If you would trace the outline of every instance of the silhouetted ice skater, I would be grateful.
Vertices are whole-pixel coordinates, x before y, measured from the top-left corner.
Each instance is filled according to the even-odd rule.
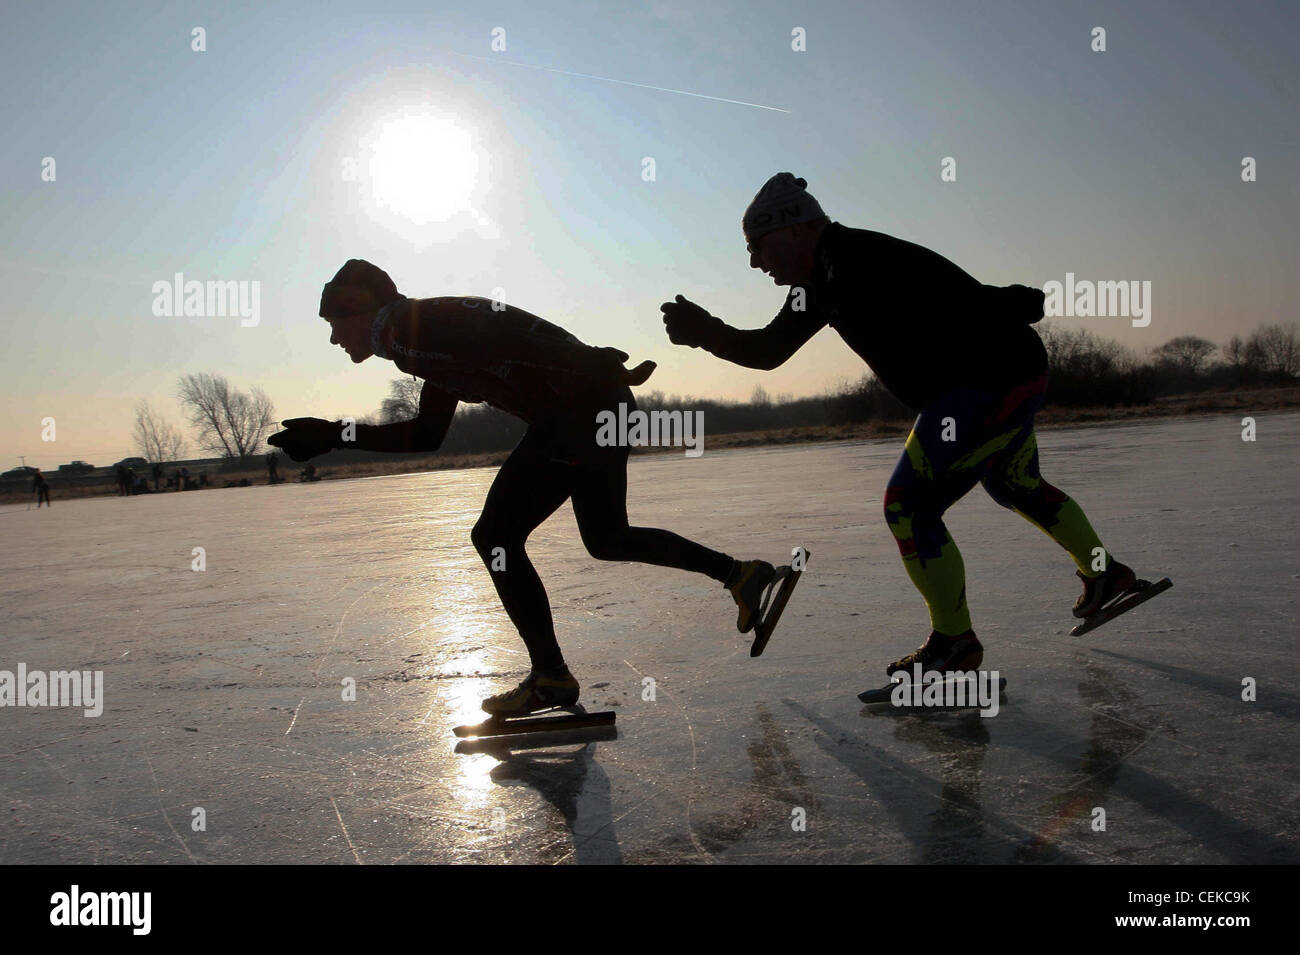
[[[1047,355],[1033,324],[1043,317],[1044,293],[1025,286],[985,286],[939,254],[905,240],[832,222],[806,188],[807,183],[787,172],[772,177],[757,194],[741,220],[751,265],[791,288],[781,312],[764,328],[744,331],[730,326],[680,295],[660,307],[671,342],[702,348],[728,361],[758,369],[778,368],[823,327],[832,326],[896,397],[919,414],[885,492],[884,511],[909,576],[928,606],[933,630],[923,646],[886,667],[889,674],[921,664],[923,670],[972,670],[984,656],[967,608],[963,559],[942,520],[945,511],[979,482],[994,500],[1036,524],[1071,555],[1084,588],[1072,611],[1076,617],[1091,619],[1139,585],[1132,570],[1109,555],[1077,502],[1041,478],[1033,423],[1047,387]]]
[[[629,526],[626,507],[628,446],[602,445],[597,439],[597,412],[636,405],[629,386],[644,383],[655,366],[650,361],[626,370],[627,355],[615,349],[590,347],[565,330],[519,308],[476,297],[405,298],[385,272],[366,261],[353,259],[324,287],[319,314],[330,321],[332,338],[357,364],[376,354],[424,381],[417,418],[402,423],[355,427],[355,440],[345,446],[375,451],[432,452],[441,445],[459,401],[488,403],[528,422],[527,432],[497,474],[471,538],[488,569],[503,606],[528,648],[532,670],[517,688],[485,700],[483,710],[504,717],[575,705],[580,686],[568,668],[558,644],[547,594],[524,548],[529,535],[569,498],[587,552],[599,560],[636,561],[701,573],[725,584],[739,608],[738,627],[744,633],[754,628],[764,592],[775,577],[775,567],[761,560],[740,561],[663,529]],[[298,462],[344,445],[342,423],[299,417],[283,422],[285,429],[268,439]]]

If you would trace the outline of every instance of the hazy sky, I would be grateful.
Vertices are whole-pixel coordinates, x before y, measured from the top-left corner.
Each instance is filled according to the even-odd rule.
[[[397,369],[376,359],[353,366],[316,315],[321,287],[349,256],[384,266],[405,295],[493,294],[564,326],[592,345],[611,345],[661,366],[646,388],[742,400],[760,383],[771,393],[816,394],[863,375],[864,365],[827,329],[781,369],[760,374],[666,342],[658,304],[681,292],[738,327],[761,327],[779,310],[786,291],[747,265],[739,218],[758,187],[778,170],[803,176],[832,219],[928,245],[987,283],[1138,279],[1152,282],[1153,322],[1142,330],[1119,318],[1069,320],[1143,349],[1185,333],[1221,340],[1265,322],[1294,319],[1297,234],[1296,3],[790,2],[680,3],[57,3],[6,3],[1,34],[0,276],[4,289],[0,470],[26,461],[47,469],[78,457],[103,466],[130,453],[135,404],[145,398],[179,424],[175,382],[182,373],[211,371],[268,392],[280,417],[372,413]],[[188,280],[260,282],[260,319],[155,316],[152,285],[179,272]],[[1258,160],[1258,182],[1241,182],[1242,157]],[[943,157],[956,159],[957,182],[939,181]],[[41,442],[41,420],[55,418],[57,442]],[[1095,26],[1106,28],[1106,53],[1089,49]],[[206,52],[191,49],[193,28],[205,29]],[[806,30],[806,52],[791,49],[794,28]],[[44,158],[55,159],[55,181],[42,181]],[[654,158],[654,181],[643,179],[644,158]],[[507,49],[491,49],[497,27]]]

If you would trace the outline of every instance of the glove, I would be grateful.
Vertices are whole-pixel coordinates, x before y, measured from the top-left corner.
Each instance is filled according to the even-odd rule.
[[[624,372],[625,376],[624,383],[628,385],[638,386],[643,384],[650,376],[657,366],[655,362],[647,360],[642,362],[633,368]]]
[[[644,361],[631,370],[624,367],[629,358],[628,354],[618,349],[610,347],[588,349],[585,353],[590,366],[584,371],[592,378],[603,381],[611,380],[617,384],[642,385],[657,366],[653,361]]]
[[[332,422],[317,418],[307,417],[284,420],[280,423],[285,429],[267,438],[268,443],[284,450],[294,461],[301,462],[341,446],[342,422]]]
[[[679,294],[674,302],[666,302],[661,305],[661,311],[664,315],[664,323],[671,343],[699,347],[712,339],[715,332],[723,323],[700,306],[686,299]]]
[[[1004,287],[984,285],[984,304],[988,314],[1001,321],[1010,321],[1014,324],[1035,324],[1044,317],[1045,295],[1041,289],[1020,285],[1012,285]]]

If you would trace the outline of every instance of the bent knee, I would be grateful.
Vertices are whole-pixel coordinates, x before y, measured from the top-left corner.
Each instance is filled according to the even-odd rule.
[[[597,531],[587,531],[582,533],[582,541],[590,556],[598,560],[607,561],[627,560],[628,548],[626,528],[621,530],[617,529],[603,528]]]
[[[982,485],[989,496],[994,502],[1005,508],[1014,509],[1022,496],[1022,492],[1017,491],[1004,484],[987,481],[983,481]]]
[[[494,522],[480,519],[471,530],[470,538],[475,549],[485,561],[491,559],[497,549],[510,550],[523,547],[526,536]]]
[[[906,489],[901,486],[891,486],[886,489],[882,503],[882,510],[886,520],[892,528],[898,519],[910,516],[912,510]]]
[[[584,539],[584,543],[589,554],[595,559],[605,561],[616,561],[626,559],[627,550],[622,541],[612,538],[601,538],[597,540],[590,540]]]
[[[888,488],[885,494],[882,510],[890,530],[899,540],[912,538],[914,525],[918,523],[924,524],[928,519],[941,520],[942,511],[933,506],[928,496],[917,489],[904,486],[894,486]]]
[[[1038,502],[1050,499],[1049,486],[1041,480],[1030,484],[1026,484],[986,479],[982,482],[982,486],[993,501],[1006,509],[1021,510]]]

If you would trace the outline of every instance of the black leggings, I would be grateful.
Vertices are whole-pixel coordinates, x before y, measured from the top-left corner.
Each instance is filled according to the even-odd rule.
[[[534,668],[554,669],[565,664],[556,639],[549,601],[541,581],[526,553],[525,540],[567,499],[571,499],[581,538],[591,557],[601,560],[642,562],[700,573],[725,583],[733,564],[732,558],[663,529],[629,526],[626,507],[628,448],[595,446],[595,411],[568,420],[532,426],[494,479],[481,515],[471,534],[473,544],[489,569],[502,604],[526,644]],[[631,402],[630,391],[622,399]]]

